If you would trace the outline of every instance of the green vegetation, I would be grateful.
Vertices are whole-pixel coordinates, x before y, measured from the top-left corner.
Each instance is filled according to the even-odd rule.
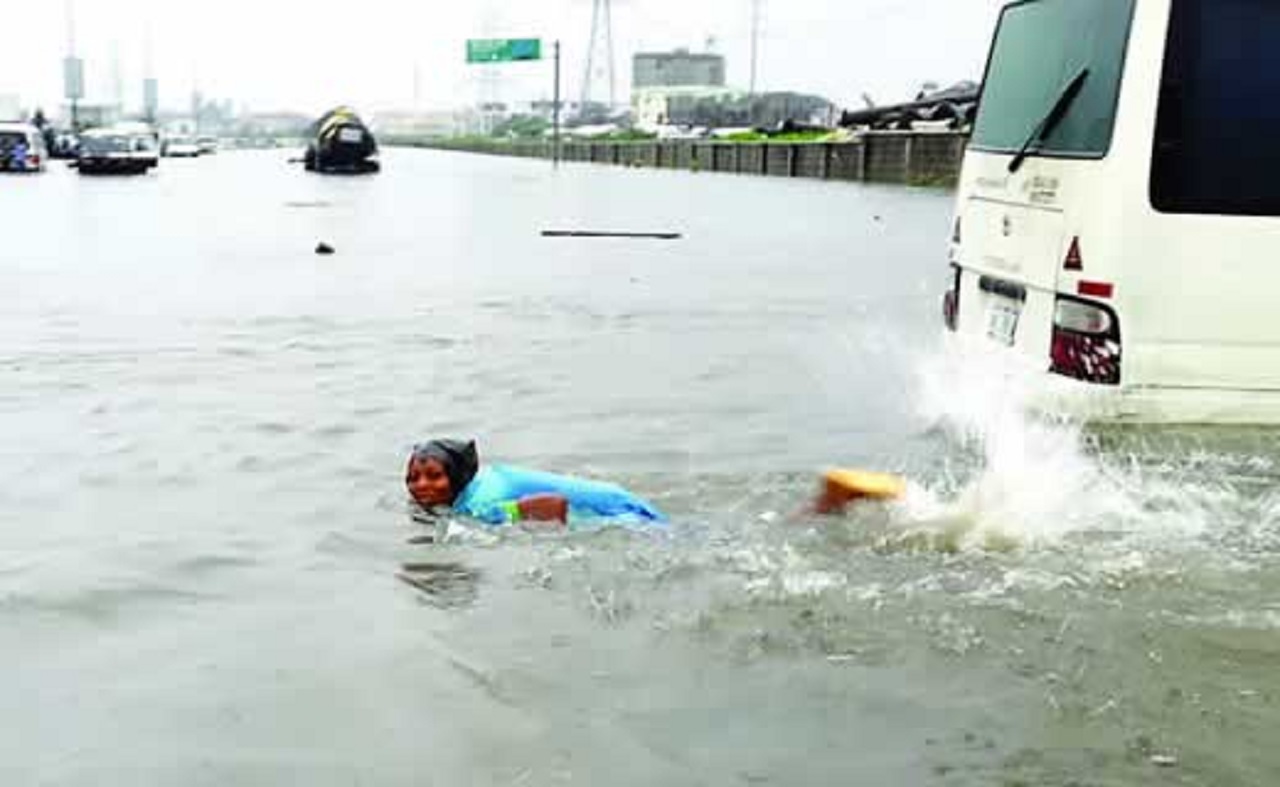
[[[459,136],[443,137],[421,140],[425,144],[432,147],[453,148],[467,150],[502,150],[510,145],[510,140],[483,135],[457,135]]]
[[[552,128],[551,122],[539,116],[521,115],[506,120],[500,123],[493,129],[492,136],[498,138],[505,138],[526,140],[535,139],[542,139]]]
[[[746,143],[818,143],[832,141],[836,135],[832,132],[823,130],[824,131],[800,131],[775,134],[771,135],[763,132],[755,131],[740,132],[724,137],[719,141]]]
[[[958,173],[945,174],[941,173],[932,173],[928,174],[912,174],[907,177],[906,185],[913,187],[941,189],[952,189],[956,186],[958,179]]]
[[[621,129],[616,131],[587,138],[584,138],[592,142],[639,142],[652,141],[657,139],[657,135],[653,133],[641,131],[634,129]]]

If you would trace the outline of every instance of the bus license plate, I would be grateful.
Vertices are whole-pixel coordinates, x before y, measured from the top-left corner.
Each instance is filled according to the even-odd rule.
[[[987,336],[1007,346],[1013,346],[1015,339],[1015,335],[1022,305],[1012,300],[1000,299],[991,302],[988,307],[987,314]]]

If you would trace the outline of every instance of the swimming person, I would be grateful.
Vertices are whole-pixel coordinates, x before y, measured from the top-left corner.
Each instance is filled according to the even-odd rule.
[[[502,464],[481,466],[474,441],[439,439],[415,446],[408,462],[405,481],[410,498],[427,510],[448,509],[492,526],[508,525],[518,522],[547,522],[571,525],[582,523],[665,524],[667,518],[649,503],[615,484],[538,471]]]

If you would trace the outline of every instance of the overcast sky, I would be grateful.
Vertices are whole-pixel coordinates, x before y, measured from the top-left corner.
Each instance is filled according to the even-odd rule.
[[[163,108],[189,107],[193,85],[210,98],[227,99],[256,110],[292,109],[312,113],[344,101],[367,111],[414,105],[416,70],[420,108],[448,108],[474,103],[486,89],[479,70],[464,64],[464,41],[470,37],[537,37],[563,40],[565,93],[575,100],[581,92],[591,20],[592,0],[220,0],[190,4],[165,0],[73,0],[76,48],[85,61],[88,100],[111,100],[118,72],[127,106],[141,105],[141,81],[148,67],[159,80]],[[758,88],[819,93],[844,106],[859,105],[864,91],[883,104],[908,99],[926,79],[946,84],[979,76],[1001,0],[760,0],[764,6]],[[729,84],[746,88],[750,71],[751,0],[612,0],[618,101],[628,98],[630,55],[639,49],[711,48],[727,57]],[[0,95],[19,96],[24,106],[56,106],[61,96],[61,59],[68,49],[67,0],[28,4],[21,36],[10,29],[0,50]],[[510,101],[550,97],[553,73],[549,63],[505,65],[498,70],[497,98]],[[595,97],[604,98],[607,91],[601,70]]]

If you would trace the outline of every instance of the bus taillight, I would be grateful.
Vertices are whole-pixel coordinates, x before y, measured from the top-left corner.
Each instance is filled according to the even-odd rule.
[[[1086,382],[1104,385],[1120,385],[1121,347],[1119,323],[1115,313],[1106,306],[1082,300],[1058,296],[1055,306],[1050,355],[1052,372]]]

